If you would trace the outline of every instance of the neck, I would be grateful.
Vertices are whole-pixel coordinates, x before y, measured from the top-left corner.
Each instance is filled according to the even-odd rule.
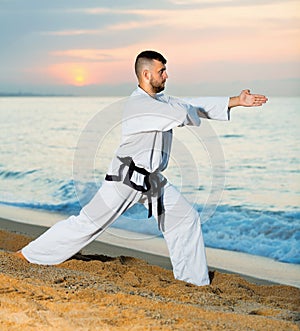
[[[143,85],[145,84],[139,84],[138,86],[143,90],[149,95],[152,97],[155,97],[156,93],[152,90],[154,89],[148,88],[150,87]]]

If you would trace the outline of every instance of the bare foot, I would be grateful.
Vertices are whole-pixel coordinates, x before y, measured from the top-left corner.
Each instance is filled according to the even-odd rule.
[[[18,252],[14,252],[13,255],[23,260],[24,261],[29,262],[24,256],[21,251],[16,251]]]

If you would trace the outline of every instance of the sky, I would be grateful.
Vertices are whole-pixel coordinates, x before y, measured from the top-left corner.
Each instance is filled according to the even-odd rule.
[[[167,93],[177,95],[225,95],[237,93],[242,89],[249,88],[254,92],[266,94],[270,96],[300,96],[300,1],[288,0],[141,0],[86,0],[0,0],[0,92],[22,92],[106,96],[123,96],[131,92],[137,86],[133,66],[136,55],[146,49],[153,49],[162,53],[167,59],[167,69],[169,77],[167,84]]]

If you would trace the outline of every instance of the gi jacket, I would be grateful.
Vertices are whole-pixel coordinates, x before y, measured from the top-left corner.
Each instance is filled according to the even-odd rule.
[[[121,143],[115,154],[107,174],[113,178],[119,178],[120,181],[124,181],[128,173],[128,164],[124,164],[123,160],[129,158],[133,161],[136,167],[147,170],[145,173],[133,171],[129,180],[138,187],[143,187],[146,192],[148,183],[145,181],[147,173],[156,173],[163,182],[163,177],[160,173],[167,167],[171,150],[172,140],[172,130],[174,127],[187,125],[200,126],[201,122],[200,118],[220,120],[229,120],[228,97],[183,98],[178,98],[169,96],[162,93],[156,94],[154,98],[138,87],[124,103],[124,107],[122,123],[122,134]]]

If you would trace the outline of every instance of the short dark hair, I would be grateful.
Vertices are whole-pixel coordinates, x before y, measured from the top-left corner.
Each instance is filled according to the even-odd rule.
[[[163,55],[155,51],[151,50],[146,50],[142,52],[136,57],[135,66],[135,72],[138,77],[140,69],[141,64],[145,62],[146,61],[150,61],[155,60],[159,61],[164,64],[168,63],[167,62]]]

